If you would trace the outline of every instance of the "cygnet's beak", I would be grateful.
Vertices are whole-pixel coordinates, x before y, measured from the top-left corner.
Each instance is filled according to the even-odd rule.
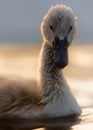
[[[67,67],[68,61],[68,52],[67,48],[69,43],[68,42],[67,38],[62,39],[64,40],[57,38],[59,37],[55,37],[55,39],[53,43],[53,45],[55,53],[53,54],[55,54],[54,58],[55,64],[58,68],[63,69],[66,65]]]

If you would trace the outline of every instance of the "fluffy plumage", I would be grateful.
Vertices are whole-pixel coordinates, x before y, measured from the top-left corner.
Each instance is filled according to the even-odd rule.
[[[19,80],[5,79],[1,78],[0,81],[0,115],[1,117],[5,116],[10,117],[14,117],[35,118],[46,118],[63,116],[70,115],[79,115],[81,114],[81,110],[76,100],[70,91],[70,90],[66,82],[60,69],[55,65],[54,60],[54,50],[52,44],[54,40],[55,36],[57,36],[61,39],[65,37],[67,37],[69,43],[71,43],[76,35],[77,33],[77,24],[76,19],[71,8],[63,5],[58,5],[51,7],[47,14],[45,16],[41,25],[41,31],[43,38],[43,43],[40,54],[39,71],[39,81],[25,81],[21,79]]]

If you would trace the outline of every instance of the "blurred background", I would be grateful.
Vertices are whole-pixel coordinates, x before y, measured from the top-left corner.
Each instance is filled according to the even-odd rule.
[[[40,1],[35,0],[31,1],[32,0],[0,0],[0,74],[6,76],[10,74],[11,75],[17,75],[22,76],[27,78],[36,77],[38,65],[38,58],[42,41],[42,37],[40,31],[40,25],[44,16],[49,8],[53,5],[58,4],[64,4],[70,6],[73,10],[76,16],[77,16],[79,31],[79,35],[69,49],[69,65],[63,71],[65,76],[67,80],[70,85],[73,92],[82,107],[85,106],[93,106],[93,100],[92,102],[93,94],[93,1],[91,0],[38,0]],[[89,110],[90,111],[91,107]],[[87,111],[88,113],[88,108]]]
[[[41,0],[37,2],[36,0],[33,1],[29,0],[18,0],[14,1],[10,0],[0,0],[0,42],[4,44],[5,43],[41,43],[40,25],[43,17],[46,13],[49,8],[53,5],[58,4],[65,4],[71,7],[74,11],[74,12],[78,19],[79,30],[79,34],[78,41],[85,44],[86,43],[92,43],[93,39],[93,25],[92,27],[93,22],[93,18],[92,14],[93,10],[93,2],[90,0],[83,0],[85,1],[77,0],[71,1],[73,0],[44,0],[46,1]]]

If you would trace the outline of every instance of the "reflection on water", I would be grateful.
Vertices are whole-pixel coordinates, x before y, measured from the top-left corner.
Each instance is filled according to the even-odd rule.
[[[41,120],[37,121],[37,120],[17,119],[5,119],[0,119],[0,130],[33,130],[31,129],[40,130],[88,130],[92,130],[93,128],[93,80],[93,46],[72,46],[69,50],[69,58],[70,62],[68,67],[64,70],[64,74],[71,88],[74,95],[77,99],[79,103],[82,108],[82,114],[79,118],[73,117],[75,116],[57,118],[55,119]],[[1,45],[0,50],[0,72],[1,76],[4,75],[17,75],[22,76],[28,78],[36,77],[37,73],[35,68],[38,68],[38,57],[40,49],[40,47],[38,46],[31,47],[27,46],[19,47],[21,46],[10,46],[6,47]]]
[[[93,113],[92,113],[93,111],[89,111],[91,110],[88,111],[87,109],[87,113],[85,115],[84,112],[82,116],[77,118],[78,117],[72,116],[62,117],[53,119],[39,120],[22,119],[8,119],[6,118],[0,119],[0,130],[92,130],[93,128],[93,123],[92,125],[93,119]],[[83,108],[86,109],[88,108]],[[93,110],[93,108],[91,109]]]
[[[70,130],[70,129],[72,126],[80,123],[81,119],[78,118],[74,116],[70,116],[68,117],[64,117],[52,119],[40,120],[35,120],[19,119],[0,119],[0,128],[2,128],[4,130],[4,129],[15,130],[25,130],[23,129],[29,130],[33,130],[31,129],[38,130],[42,130],[40,129],[45,130]]]

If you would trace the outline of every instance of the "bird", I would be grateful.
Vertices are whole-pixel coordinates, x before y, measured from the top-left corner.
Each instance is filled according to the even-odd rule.
[[[68,84],[65,79],[62,71],[68,64],[68,48],[74,39],[77,35],[78,31],[77,19],[73,12],[71,8],[67,6],[62,4],[58,4],[51,7],[46,14],[43,19],[40,27],[43,41],[40,53],[38,70],[39,76],[38,81],[37,79],[33,80],[25,80],[20,78],[18,79],[14,79],[6,77],[1,77],[0,80],[0,117],[6,117],[11,118],[16,117],[33,119],[61,117],[64,116],[75,115],[79,116],[81,114],[82,110],[77,101],[73,95]]]

